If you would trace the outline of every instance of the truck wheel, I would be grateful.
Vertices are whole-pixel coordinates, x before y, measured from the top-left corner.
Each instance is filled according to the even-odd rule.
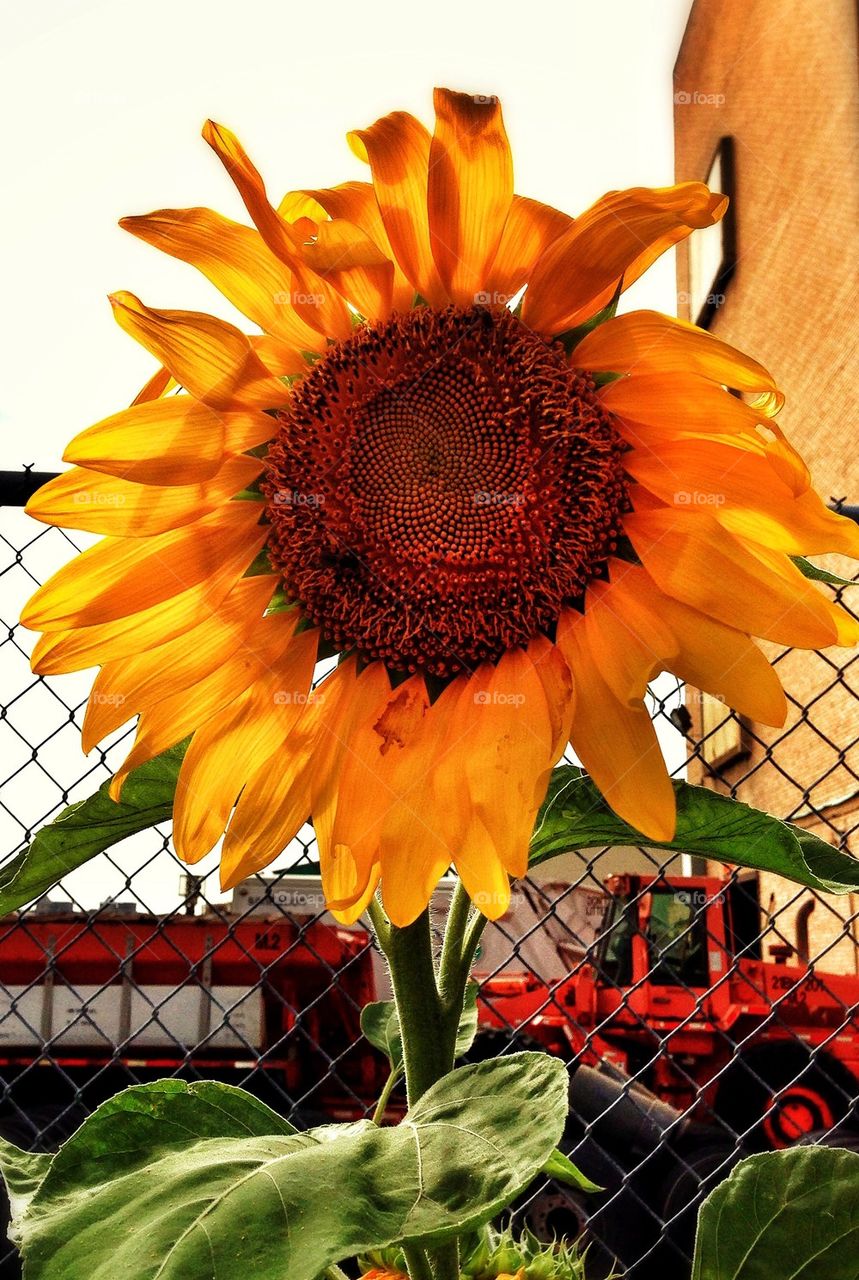
[[[740,1157],[735,1145],[724,1139],[704,1140],[695,1149],[678,1152],[678,1166],[664,1179],[659,1217],[668,1225],[666,1233],[673,1250],[672,1257],[676,1267],[678,1253],[692,1259],[698,1208],[705,1197],[716,1185],[727,1178]]]
[[[716,1110],[752,1150],[782,1149],[797,1143],[808,1133],[833,1129],[851,1113],[851,1101],[859,1090],[857,1083],[837,1062],[824,1053],[813,1058],[801,1050],[787,1047],[749,1054],[737,1062],[725,1076],[716,1098]]]

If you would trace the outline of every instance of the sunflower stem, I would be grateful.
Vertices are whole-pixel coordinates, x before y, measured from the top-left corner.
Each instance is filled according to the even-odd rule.
[[[436,978],[429,913],[428,908],[412,924],[405,927],[390,926],[385,953],[388,960],[401,1031],[408,1102],[412,1107],[423,1094],[452,1068],[457,1024],[442,1003]]]
[[[433,1273],[426,1254],[422,1249],[414,1245],[404,1244],[402,1248],[411,1280],[433,1280]]]

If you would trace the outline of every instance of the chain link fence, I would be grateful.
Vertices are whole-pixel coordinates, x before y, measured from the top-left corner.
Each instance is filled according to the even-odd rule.
[[[563,1148],[602,1190],[589,1196],[547,1181],[530,1188],[514,1208],[515,1219],[541,1236],[582,1235],[589,1276],[688,1276],[696,1209],[701,1197],[747,1153],[807,1140],[859,1147],[853,1121],[859,1085],[859,936],[854,899],[826,899],[778,880],[638,848],[562,855],[516,886],[509,915],[488,928],[477,966],[482,985],[475,1058],[539,1044],[569,1061],[571,1113]],[[325,914],[317,876],[312,828],[306,828],[273,868],[226,895],[219,891],[216,854],[188,873],[171,849],[169,828],[158,827],[129,839],[76,872],[38,903],[0,922],[0,1134],[32,1150],[54,1150],[96,1105],[123,1087],[168,1075],[217,1078],[247,1087],[298,1125],[367,1116],[385,1081],[385,1064],[360,1036],[360,1009],[388,992],[384,967],[363,924],[345,930]],[[846,849],[859,812],[857,660],[851,654],[801,655],[775,652],[793,708],[786,729],[768,737],[664,677],[655,688],[652,708],[665,750],[676,771],[799,821]],[[34,637],[15,624],[23,600],[85,541],[31,521],[19,508],[34,480],[21,473],[5,477],[0,538],[2,594],[0,828],[11,857],[60,809],[91,793],[121,762],[133,729],[120,730],[85,759],[78,736],[91,676],[35,677],[28,667]],[[0,1246],[0,1277],[20,1275],[13,1249]],[[390,1115],[404,1105],[395,1091]]]

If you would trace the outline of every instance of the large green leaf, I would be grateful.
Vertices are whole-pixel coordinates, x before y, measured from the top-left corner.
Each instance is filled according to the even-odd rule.
[[[677,831],[672,843],[648,840],[613,813],[592,780],[575,766],[562,766],[553,772],[547,797],[540,812],[531,844],[530,865],[535,865],[561,852],[602,846],[637,845],[682,851],[751,868],[775,872],[791,880],[820,891],[840,894],[859,890],[859,860],[837,850],[813,834],[709,789],[675,781],[677,803]]]
[[[12,1229],[23,1253],[26,1280],[213,1280],[313,1280],[329,1265],[357,1253],[413,1239],[433,1244],[482,1224],[517,1196],[548,1161],[563,1128],[567,1106],[567,1076],[563,1063],[545,1054],[526,1053],[456,1069],[425,1094],[398,1126],[380,1128],[368,1121],[295,1133],[279,1117],[240,1091],[221,1085],[185,1085],[174,1080],[129,1089],[102,1106],[61,1149]]]
[[[393,1070],[400,1072],[403,1066],[403,1048],[398,1014],[395,1001],[379,1001],[366,1004],[361,1011],[360,1020],[362,1032],[369,1042],[387,1057]],[[473,981],[469,981],[466,987],[463,1011],[459,1023],[455,1045],[455,1058],[459,1058],[466,1054],[474,1041],[478,1026],[477,1000],[479,985]]]
[[[730,1177],[709,1194],[700,1209],[692,1280],[856,1280],[859,1275],[859,1153],[826,1147],[804,1147],[754,1156],[738,1164]]]
[[[131,772],[124,786],[121,803],[114,802],[108,794],[109,779],[91,796],[68,807],[38,833],[28,847],[0,868],[0,917],[22,907],[52,887],[66,875],[108,848],[129,836],[170,818],[178,773],[187,744],[187,740]]]

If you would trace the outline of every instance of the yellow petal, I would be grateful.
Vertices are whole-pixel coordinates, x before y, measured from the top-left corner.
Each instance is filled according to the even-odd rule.
[[[675,797],[651,719],[643,701],[622,702],[615,697],[602,675],[603,656],[594,649],[581,617],[567,610],[559,620],[557,641],[571,669],[576,688],[576,697],[571,736],[573,748],[587,771],[609,804],[618,815],[649,839],[666,842],[674,838],[676,819]]]
[[[321,350],[323,344],[320,333],[306,324],[293,306],[294,281],[288,266],[272,253],[257,230],[234,222],[207,208],[161,209],[148,215],[123,218],[119,225],[153,246],[198,268],[234,306],[262,329],[279,338],[296,352]]]
[[[645,502],[645,495],[636,493],[633,498],[636,511],[624,518],[624,527],[646,569],[665,593],[737,629],[789,646],[816,648],[834,643],[837,633],[830,606],[813,585],[784,557],[786,567],[783,575],[769,572],[757,554],[725,530],[710,515],[660,507]]]
[[[175,794],[173,838],[178,855],[188,862],[196,862],[212,849],[223,833],[241,788],[279,747],[288,746],[289,735],[306,706],[316,660],[318,633],[310,628],[295,637],[273,670],[263,674],[243,695],[196,731],[182,763]]]
[[[291,194],[287,198],[301,196],[313,200],[332,220],[342,219],[355,225],[365,232],[385,257],[393,263],[392,308],[397,311],[408,311],[413,305],[415,290],[406,277],[397,261],[386,230],[372,183],[348,182],[333,188],[312,190]]]
[[[270,575],[240,579],[222,602],[207,602],[200,608],[195,625],[188,626],[176,636],[156,646],[141,646],[141,650],[123,658],[102,657],[103,664],[90,695],[82,733],[84,751],[88,752],[99,741],[131,717],[164,698],[189,688],[212,673],[244,644],[262,624],[264,613],[273,592],[274,580]]]
[[[259,524],[259,503],[231,502],[195,523],[144,540],[110,537],[89,548],[64,567],[34,594],[22,612],[21,622],[31,629],[69,630],[70,626],[84,627],[109,622],[156,605],[222,575],[239,574],[249,565],[265,541],[267,530]]]
[[[513,172],[512,159],[498,99],[437,89],[434,94],[436,122],[430,150],[427,202],[431,248],[440,278],[451,301],[461,306],[471,306],[485,289],[487,275],[498,250],[513,196]]]
[[[427,204],[430,137],[423,125],[407,112],[394,112],[382,118],[366,129],[350,133],[347,138],[353,151],[370,165],[374,187],[383,222],[394,257],[413,287],[432,307],[443,307],[449,302],[431,252]]]
[[[749,356],[691,323],[650,311],[635,311],[614,317],[597,326],[576,345],[570,360],[575,366],[593,372],[611,372],[621,374],[694,374],[714,382],[758,397],[753,406],[757,412],[770,416],[778,412],[783,405],[784,396],[767,370]]]
[[[65,449],[64,460],[98,471],[147,484],[187,484],[206,480],[214,476],[223,462],[225,451],[225,431],[223,418],[187,394],[138,403],[93,425],[77,435]]]
[[[351,322],[348,310],[336,291],[305,265],[301,257],[301,234],[292,228],[270,203],[261,176],[234,134],[224,126],[208,121],[203,130],[203,137],[216,153],[233,181],[265,243],[276,256],[289,266],[294,276],[292,306],[303,321],[321,334],[335,338],[347,338],[351,331]]]
[[[344,298],[363,316],[372,321],[385,320],[391,313],[394,267],[368,235],[352,223],[342,220],[320,222],[316,241],[305,249],[305,257],[319,275],[331,283]]]
[[[643,374],[618,379],[602,389],[599,396],[606,408],[617,417],[618,429],[628,442],[659,452],[664,445],[689,439],[707,439],[767,458],[779,477],[798,495],[810,487],[810,475],[801,457],[789,444],[776,424],[756,409],[701,376],[680,374],[668,377],[661,374]]]
[[[859,558],[859,527],[852,521],[827,509],[812,488],[796,496],[771,465],[769,459],[713,442],[687,441],[664,446],[658,451],[634,449],[624,457],[627,471],[668,505],[702,508],[731,532],[793,555],[837,552]]]
[[[522,321],[540,333],[554,335],[584,322],[608,303],[622,278],[626,289],[666,250],[690,234],[693,229],[711,226],[720,219],[728,203],[724,196],[711,193],[702,183],[689,182],[662,189],[638,188],[608,193],[582,214],[563,235],[551,244],[535,269],[523,302]]]
[[[220,611],[229,592],[239,592],[243,584],[254,582],[265,596],[265,603],[269,601],[277,583],[273,575],[266,575],[245,579],[240,577],[244,565],[227,562],[217,573],[176,596],[145,610],[130,613],[106,624],[48,631],[36,644],[31,659],[33,670],[43,675],[53,675],[117,661],[157,647],[190,631],[203,619]]]
[[[160,700],[142,714],[138,723],[134,746],[110,783],[111,798],[119,799],[124,782],[130,772],[198,729],[280,661],[290,642],[295,625],[295,619],[286,614],[275,614],[265,619],[244,644],[190,690],[183,689]]]
[[[133,294],[122,292],[110,296],[115,316],[120,326],[167,366],[180,384],[199,400],[217,410],[271,409],[284,405],[289,399],[289,388],[270,374],[253,350],[248,338],[232,325],[203,313],[176,311],[156,311],[146,307]]]
[[[159,399],[175,389],[178,384],[167,369],[161,366],[156,371],[147,381],[132,401],[132,405],[136,405]]]
[[[221,507],[237,493],[252,483],[260,474],[260,461],[247,457],[230,458],[211,479],[187,485],[157,486],[137,483],[77,467],[54,478],[34,494],[25,507],[29,515],[48,524],[120,537],[146,537],[188,524]]]
[[[514,195],[511,203],[498,248],[483,285],[488,303],[505,305],[529,280],[536,264],[550,245],[571,226],[573,220],[569,216],[530,198]]]

